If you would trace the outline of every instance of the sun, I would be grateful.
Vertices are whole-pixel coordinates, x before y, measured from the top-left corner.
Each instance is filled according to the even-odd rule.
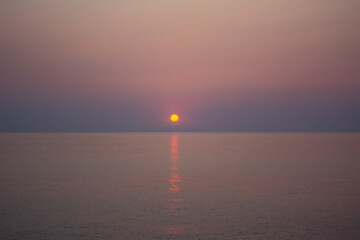
[[[170,120],[173,122],[178,122],[179,118],[180,117],[176,114],[174,114],[170,116]]]

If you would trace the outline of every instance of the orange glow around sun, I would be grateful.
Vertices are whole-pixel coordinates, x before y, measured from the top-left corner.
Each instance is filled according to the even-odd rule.
[[[175,114],[173,114],[172,116],[171,114],[170,120],[173,122],[177,122],[179,120],[179,116]]]

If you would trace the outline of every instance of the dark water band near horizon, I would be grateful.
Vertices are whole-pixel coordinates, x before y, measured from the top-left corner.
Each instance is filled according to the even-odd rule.
[[[229,239],[332,239],[350,240],[359,239],[360,233],[360,133],[0,133],[0,239],[39,240],[64,239]]]

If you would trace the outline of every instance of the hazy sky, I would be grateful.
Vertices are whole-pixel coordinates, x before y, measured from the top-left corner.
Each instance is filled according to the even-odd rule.
[[[360,0],[258,0],[110,0],[1,0],[0,5],[0,131],[360,131]],[[176,126],[169,123],[169,116],[173,113],[179,113],[181,120]]]

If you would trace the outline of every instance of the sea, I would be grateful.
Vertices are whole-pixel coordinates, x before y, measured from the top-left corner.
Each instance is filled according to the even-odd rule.
[[[147,239],[212,239],[296,239],[353,240],[360,239],[360,133],[173,133],[0,133],[0,240],[105,239],[128,240]]]

